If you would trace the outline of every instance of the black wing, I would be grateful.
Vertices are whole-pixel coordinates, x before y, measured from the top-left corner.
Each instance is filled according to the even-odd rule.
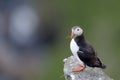
[[[88,43],[87,42],[83,45],[85,46],[79,46],[80,48],[78,52],[77,52],[80,59],[87,65],[91,67],[96,67],[105,68],[105,65],[101,63],[100,59],[98,58],[96,53],[92,46]]]

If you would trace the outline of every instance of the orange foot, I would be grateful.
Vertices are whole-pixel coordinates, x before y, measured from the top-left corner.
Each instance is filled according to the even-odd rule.
[[[80,63],[78,68],[73,68],[72,71],[74,72],[78,72],[83,71],[84,67],[82,64],[81,64]]]

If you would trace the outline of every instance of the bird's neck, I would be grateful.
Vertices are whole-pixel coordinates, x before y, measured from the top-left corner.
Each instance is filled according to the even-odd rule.
[[[84,45],[85,41],[84,35],[82,33],[82,35],[75,37],[75,40],[78,45]]]

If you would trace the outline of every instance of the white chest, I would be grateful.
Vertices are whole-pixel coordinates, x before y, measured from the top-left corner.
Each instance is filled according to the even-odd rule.
[[[72,39],[70,43],[70,47],[71,51],[74,56],[75,58],[76,56],[76,58],[79,62],[79,63],[84,65],[84,64],[78,56],[77,53],[79,51],[79,47],[76,43],[74,39]]]
[[[73,54],[74,55],[76,55],[78,50],[79,50],[79,48],[74,39],[72,39],[70,43],[70,47],[71,51]]]

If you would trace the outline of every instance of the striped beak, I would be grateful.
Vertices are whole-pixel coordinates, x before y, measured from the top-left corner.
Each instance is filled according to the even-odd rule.
[[[75,35],[73,34],[75,33],[71,32],[70,38],[73,39]]]

